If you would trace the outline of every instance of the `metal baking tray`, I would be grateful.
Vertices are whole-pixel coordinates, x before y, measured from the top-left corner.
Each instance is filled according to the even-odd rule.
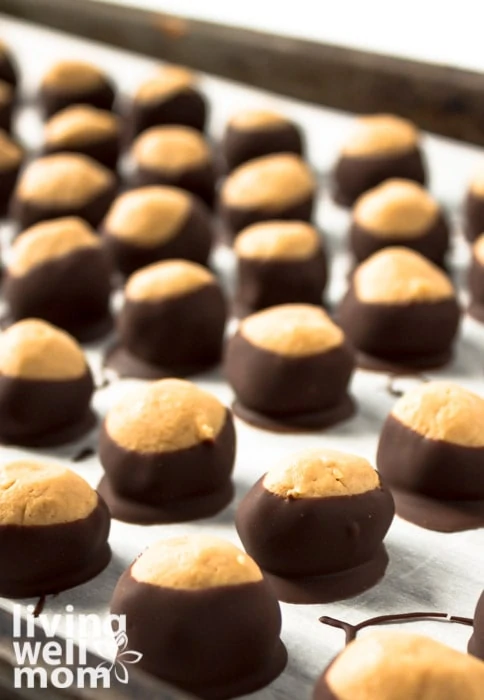
[[[283,604],[283,639],[289,651],[289,663],[283,674],[267,688],[251,696],[256,700],[308,698],[317,677],[345,642],[342,631],[320,624],[322,614],[355,623],[374,616],[423,611],[470,617],[484,585],[484,534],[482,530],[453,534],[431,533],[396,518],[386,541],[390,557],[388,573],[379,585],[354,599],[330,605],[295,606]],[[391,386],[387,375],[356,371],[351,390],[358,404],[358,414],[350,421],[325,432],[292,435],[264,433],[237,420],[238,450],[235,474],[236,500],[216,518],[187,524],[143,527],[113,521],[111,539],[113,558],[109,568],[91,582],[46,600],[44,614],[64,613],[68,605],[78,613],[107,613],[111,595],[119,575],[144,548],[158,539],[184,533],[207,531],[239,543],[233,523],[236,505],[251,486],[282,454],[308,446],[325,445],[361,454],[374,463],[377,441],[382,422],[394,403],[396,393],[420,379],[416,377],[396,378]],[[284,111],[300,123],[306,132],[311,163],[320,176],[321,188],[317,217],[329,253],[331,277],[328,300],[334,305],[345,289],[348,265],[345,238],[349,214],[333,205],[327,193],[327,174],[353,117],[349,115],[304,104],[204,75],[201,83],[212,105],[210,132],[216,142],[228,117],[237,109],[260,105]],[[98,63],[117,80],[121,92],[128,93],[155,68],[155,61],[0,16],[0,36],[15,50],[24,78],[25,100],[16,124],[21,139],[34,151],[40,144],[41,123],[32,98],[42,72],[55,60],[76,57]],[[470,254],[460,232],[459,209],[472,168],[482,154],[475,148],[426,134],[424,141],[431,173],[431,189],[447,209],[455,225],[451,268],[465,302],[464,280]],[[454,361],[444,371],[427,373],[429,377],[447,377],[484,395],[484,328],[468,318],[464,319]],[[93,433],[78,444],[57,450],[35,452],[41,459],[60,459],[96,486],[102,473],[98,458],[87,451],[85,460],[73,461],[84,448],[95,448],[97,435]],[[404,628],[425,633],[464,651],[470,634],[469,628],[445,620],[408,622]],[[122,380],[96,391],[95,406],[100,416],[135,382]],[[213,255],[213,265],[230,293],[235,265],[231,251],[220,247]],[[218,371],[194,379],[229,405],[232,399],[231,391]],[[147,698],[178,697],[168,691],[146,689],[132,681],[118,697]],[[93,369],[100,376],[102,345],[86,347]],[[11,448],[0,448],[2,463],[32,452]],[[2,249],[6,251],[12,231],[7,222],[1,224]],[[12,612],[12,602],[1,599],[0,607]],[[9,638],[8,620],[3,628],[4,640]],[[66,630],[61,626],[58,631],[61,636]]]

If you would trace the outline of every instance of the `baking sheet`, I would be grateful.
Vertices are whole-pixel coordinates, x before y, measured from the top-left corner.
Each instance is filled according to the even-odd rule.
[[[324,614],[355,623],[375,615],[421,611],[441,612],[470,617],[484,584],[484,530],[453,534],[431,533],[396,518],[386,541],[391,562],[385,579],[372,590],[352,600],[330,605],[294,606],[283,604],[283,639],[289,651],[289,663],[284,673],[269,687],[251,696],[260,700],[309,697],[314,683],[326,664],[344,646],[343,632],[321,625],[317,619]],[[71,604],[77,613],[106,612],[117,578],[139,552],[159,538],[204,530],[239,543],[232,521],[238,503],[250,487],[282,454],[308,446],[324,445],[361,454],[374,462],[379,430],[395,399],[387,391],[388,376],[357,370],[350,388],[358,404],[357,417],[328,431],[309,435],[268,434],[237,421],[238,449],[235,473],[236,499],[218,518],[188,524],[145,527],[113,522],[110,540],[114,556],[108,569],[91,582],[47,600],[44,613],[61,613]],[[348,261],[344,251],[348,214],[332,204],[325,191],[326,174],[351,123],[351,117],[280,98],[205,76],[201,83],[212,104],[210,133],[217,139],[229,115],[238,109],[256,105],[285,111],[305,128],[311,162],[320,174],[323,192],[319,202],[317,220],[323,231],[330,258],[331,281],[328,299],[335,304],[344,290]],[[0,35],[17,54],[24,78],[26,102],[16,125],[21,138],[32,150],[40,146],[41,124],[31,98],[42,72],[55,60],[76,57],[98,63],[116,79],[123,93],[128,93],[156,67],[154,61],[13,21],[0,15]],[[432,192],[444,203],[459,230],[459,208],[471,170],[481,156],[478,149],[426,135],[425,145],[430,167]],[[455,359],[444,371],[426,373],[430,377],[446,377],[484,395],[484,328],[467,317],[463,322]],[[60,450],[36,451],[37,456],[64,460],[95,487],[102,472],[96,456],[75,464],[70,459],[84,446],[96,446],[96,436],[91,435],[80,443]],[[404,625],[404,629],[426,633],[464,651],[471,630],[445,622],[419,622]],[[97,392],[93,403],[100,415],[137,382],[122,380]],[[455,236],[451,270],[461,284],[470,255],[459,231]],[[197,383],[229,404],[233,396],[218,372],[196,378]],[[212,262],[229,289],[233,278],[233,257],[228,249],[218,249]],[[0,448],[1,463],[29,454],[26,450]],[[87,347],[94,370],[99,372],[102,347]],[[3,223],[1,230],[4,252],[12,231]],[[395,381],[399,390],[419,380],[408,378]],[[11,602],[0,599],[0,605],[11,610]]]

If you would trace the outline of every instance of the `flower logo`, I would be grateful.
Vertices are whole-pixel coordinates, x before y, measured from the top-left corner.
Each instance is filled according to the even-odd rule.
[[[128,638],[125,632],[121,631],[115,635],[115,641],[117,648],[117,652],[113,661],[105,661],[98,665],[96,669],[98,672],[102,669],[107,669],[111,674],[114,668],[114,676],[121,684],[127,684],[129,680],[129,672],[126,665],[137,664],[142,659],[143,654],[137,651],[127,649],[128,643]]]

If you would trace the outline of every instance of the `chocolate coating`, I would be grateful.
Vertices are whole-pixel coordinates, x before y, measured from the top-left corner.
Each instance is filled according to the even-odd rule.
[[[404,236],[385,238],[376,235],[369,229],[359,224],[354,219],[351,225],[349,235],[351,249],[357,261],[361,262],[383,248],[397,246],[407,247],[419,253],[432,261],[439,266],[443,266],[449,245],[449,227],[444,215],[441,212],[436,221],[425,231],[418,236]]]
[[[23,153],[19,145],[4,132],[0,130],[0,216],[4,216],[8,212],[9,204],[17,182],[23,158]]]
[[[484,323],[484,266],[474,252],[472,257],[471,264],[468,275],[468,282],[470,294],[470,304],[468,309],[468,313],[477,320]]]
[[[176,187],[191,192],[212,208],[214,202],[216,175],[212,155],[209,145],[197,131],[183,126],[171,126],[169,127],[156,127],[142,133],[134,142],[131,151],[134,171],[130,179],[134,187],[153,185],[166,185]]]
[[[0,130],[4,130],[5,132],[10,133],[11,129],[14,101],[14,94],[13,87],[0,79]]]
[[[44,133],[44,147],[42,151],[46,154],[57,153],[65,151],[84,154],[111,170],[116,170],[121,144],[121,125],[118,119],[114,114],[94,109],[85,105],[74,105],[59,113],[46,123]]]
[[[260,221],[268,221],[273,219],[284,220],[292,220],[311,221],[314,204],[314,195],[306,198],[302,201],[274,211],[273,209],[244,208],[231,206],[226,205],[222,200],[219,204],[219,213],[226,228],[226,232],[233,238],[241,230],[251,225]]]
[[[357,495],[310,498],[285,498],[270,492],[263,486],[264,476],[255,485],[242,501],[236,514],[236,528],[246,550],[265,571],[283,580],[283,587],[275,586],[280,599],[290,602],[330,602],[357,594],[375,584],[384,573],[385,567],[379,562],[376,575],[368,579],[364,566],[380,556],[383,539],[393,519],[394,505],[390,492],[384,488],[376,489]],[[348,580],[344,582],[343,573]]]
[[[333,174],[333,194],[337,203],[347,207],[352,206],[360,195],[389,178],[401,178],[415,181],[424,185],[427,179],[425,165],[422,154],[419,148],[415,148],[407,152],[387,155],[365,156],[356,156],[342,155],[337,162]]]
[[[14,376],[0,375],[0,439],[3,443],[20,445],[30,447],[41,447],[60,445],[77,439],[94,428],[95,418],[89,406],[94,389],[94,382],[89,369],[80,377],[71,379],[53,380],[28,379]]]
[[[268,307],[292,302],[321,305],[327,280],[327,263],[324,251],[320,249],[309,258],[289,260],[273,259],[260,259],[239,257],[237,261],[237,284],[234,302],[236,314],[240,316],[244,316]]]
[[[11,129],[13,109],[13,102],[10,100],[4,102],[0,102],[0,129],[10,134]]]
[[[359,353],[358,362],[360,366],[382,371],[419,369],[438,367],[447,363],[451,356],[451,347],[459,326],[460,312],[457,301],[453,298],[432,302],[420,302],[400,304],[366,303],[357,298],[352,283],[338,310],[338,321]]]
[[[188,376],[205,370],[219,363],[221,358],[226,316],[226,304],[220,288],[217,284],[209,284],[185,294],[158,300],[144,301],[126,300],[118,320],[118,329],[121,343],[121,347],[108,357],[108,364],[114,368],[123,376],[137,376],[141,378],[158,378],[168,376]]]
[[[114,268],[120,272],[123,277],[127,277],[137,270],[159,261],[171,259],[183,259],[206,265],[210,254],[213,240],[212,224],[209,213],[203,203],[192,197],[188,215],[175,235],[163,243],[152,246],[136,245],[134,241],[122,238],[109,230],[108,220],[104,220],[101,225],[100,232]]]
[[[208,113],[207,101],[203,94],[194,86],[187,85],[171,93],[149,101],[141,101],[135,98],[131,102],[128,108],[126,118],[127,140],[131,140],[148,128],[161,125],[183,125],[204,132]]]
[[[144,453],[126,449],[114,442],[103,425],[100,437],[99,448],[100,459],[106,474],[100,485],[99,489],[106,501],[113,517],[120,520],[144,524],[158,523],[181,522],[212,516],[226,507],[233,497],[233,487],[231,478],[235,457],[236,436],[231,413],[227,411],[224,425],[214,440],[200,442],[192,447],[164,452]]]
[[[474,617],[474,631],[469,643],[468,649],[469,653],[483,660],[484,660],[484,591],[478,602]]]
[[[394,494],[397,512],[400,516],[425,528],[446,532],[482,527],[484,523],[484,478],[482,473],[483,447],[470,447],[441,440],[429,439],[403,424],[391,414],[386,420],[380,438],[377,456],[378,469]]]
[[[82,219],[95,229],[108,209],[116,193],[117,183],[112,173],[88,157],[80,154],[58,153],[31,162],[20,176],[10,204],[10,214],[23,230],[41,221],[72,216]],[[88,177],[97,179],[96,187],[86,196],[81,197],[73,191],[75,179],[80,192]],[[71,198],[59,197],[55,187],[62,187],[62,177],[66,178],[70,175],[72,180],[67,191]],[[46,179],[42,180],[39,176],[39,171],[45,168]],[[27,197],[23,193],[26,185],[29,193]],[[48,199],[43,195],[48,191]],[[87,183],[90,188],[93,183]]]
[[[50,117],[56,113],[74,104],[87,104],[99,109],[110,111],[112,109],[115,97],[115,91],[112,83],[105,75],[103,83],[95,86],[94,85],[88,89],[70,90],[66,91],[56,87],[44,84],[39,91],[39,102],[43,113],[46,118]]]
[[[110,311],[111,276],[111,266],[106,252],[100,247],[75,249],[67,255],[44,262],[22,275],[14,275],[7,270],[4,281],[4,292],[11,316],[14,321],[32,317],[43,319],[67,331],[82,342],[88,342],[106,334],[112,327],[112,319]]]
[[[316,180],[308,165],[297,155],[290,153],[277,153],[255,159],[241,165],[226,178],[221,188],[218,207],[226,235],[233,238],[241,230],[257,222],[273,220],[292,220],[311,221],[316,189]]]
[[[96,196],[90,201],[83,205],[74,205],[62,208],[49,205],[43,205],[32,202],[23,201],[14,195],[11,205],[11,215],[18,223],[21,229],[27,228],[41,221],[69,216],[74,216],[83,219],[92,226],[96,227],[104,217],[116,193],[116,186],[114,181],[105,191]]]
[[[13,191],[14,192],[20,169],[20,165],[8,169],[0,171],[0,216],[7,214]]]
[[[10,50],[2,42],[0,49],[0,79],[11,85],[15,88],[17,86],[19,78],[18,71],[14,58]]]
[[[0,595],[11,598],[22,598],[55,594],[83,583],[95,577],[107,566],[111,558],[111,551],[107,541],[110,529],[110,519],[109,512],[103,500],[99,496],[97,505],[90,515],[85,518],[65,523],[41,526],[17,525],[0,525]]]
[[[252,159],[275,153],[291,152],[302,156],[304,152],[304,145],[301,131],[295,123],[287,122],[268,125],[264,128],[241,129],[234,125],[229,123],[225,132],[222,147],[223,158],[229,171]]]
[[[212,163],[205,164],[184,169],[175,173],[162,168],[154,170],[144,166],[138,166],[131,180],[133,187],[139,187],[153,185],[164,185],[173,186],[188,191],[202,200],[207,206],[212,207],[214,202],[215,192],[215,171]]]
[[[469,190],[464,205],[464,231],[467,239],[471,242],[477,239],[480,234],[484,233],[484,197],[470,191]]]
[[[287,663],[287,653],[279,637],[281,622],[280,608],[265,580],[243,584],[217,587],[192,591],[167,588],[135,581],[128,570],[121,578],[116,587],[111,604],[111,613],[127,615],[127,632],[130,647],[143,653],[140,668],[206,700],[220,700],[252,692],[268,684],[281,673]]]
[[[347,343],[326,352],[296,357],[284,356],[253,345],[238,331],[227,343],[225,362],[225,374],[243,408],[288,427],[316,428],[327,424],[327,415],[343,404],[347,406],[343,417],[349,417],[355,409],[348,405],[347,387],[354,368],[353,352]],[[249,418],[248,414],[241,414],[241,418]],[[342,420],[343,416],[338,416],[337,420]]]

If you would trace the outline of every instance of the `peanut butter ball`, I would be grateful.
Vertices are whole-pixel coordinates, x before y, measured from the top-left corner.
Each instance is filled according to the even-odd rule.
[[[309,167],[298,155],[287,153],[283,153],[256,158],[236,168],[226,179],[221,187],[219,206],[220,214],[228,236],[234,238],[241,230],[254,223],[270,220],[298,220],[307,221],[311,220],[316,190],[316,180]]]
[[[14,89],[10,84],[0,79],[0,129],[10,134],[11,128],[14,103],[14,95],[15,97]]]
[[[29,446],[52,446],[67,443],[80,437],[92,429],[96,421],[89,405],[94,388],[93,378],[82,349],[70,335],[41,320],[35,319],[26,319],[11,326],[0,334],[0,438],[1,442]]]
[[[68,217],[39,223],[23,232],[15,241],[10,251],[6,277],[4,283],[4,292],[11,316],[15,321],[31,317],[43,319],[67,331],[81,341],[93,340],[107,333],[112,327],[112,319],[110,310],[111,268],[108,257],[99,238],[85,222],[78,218]]]
[[[48,117],[72,105],[77,104],[89,105],[102,110],[111,110],[113,105],[115,95],[114,86],[110,78],[98,67],[86,62],[73,60],[67,60],[54,63],[44,75],[41,81],[39,92],[39,101],[44,114]]]
[[[269,684],[283,671],[287,661],[287,653],[280,639],[281,615],[278,603],[255,562],[247,555],[229,542],[207,535],[197,534],[158,541],[144,552],[121,577],[114,592],[111,607],[112,614],[127,615],[129,644],[143,655],[140,668],[204,700],[223,700],[255,691]]]
[[[464,204],[464,231],[467,238],[470,242],[475,241],[480,235],[484,233],[484,161],[481,161],[475,169],[470,180]]]
[[[484,523],[484,476],[482,472],[482,461],[484,457],[484,437],[482,431],[484,416],[484,399],[450,382],[434,381],[424,383],[404,394],[396,403],[383,427],[379,443],[377,462],[379,470],[395,497],[397,512],[400,516],[428,529],[443,531],[454,531],[482,527]]]
[[[426,181],[426,169],[420,143],[420,135],[414,124],[407,120],[390,114],[376,114],[360,117],[356,122],[341,150],[333,172],[333,187],[335,200],[343,206],[352,206],[359,196],[390,178],[403,178],[425,185]]]
[[[125,290],[125,302],[118,318],[118,328],[120,343],[108,354],[107,363],[122,376],[153,379],[169,376],[187,376],[208,370],[220,362],[227,311],[225,299],[218,281],[212,273],[200,265],[183,260],[166,260],[141,269],[129,278]]]
[[[392,631],[377,631],[352,641],[346,648],[330,665],[316,683],[313,700],[462,700],[480,700],[484,683],[484,664],[470,657],[427,637]]]
[[[231,413],[213,396],[187,381],[174,379],[164,379],[127,393],[108,413],[103,425],[99,447],[100,459],[106,474],[101,483],[99,489],[115,518],[141,524],[185,521],[214,515],[227,506],[233,495],[231,476],[235,457],[235,433]]]
[[[113,173],[89,157],[81,154],[71,153],[57,153],[39,158],[30,163],[21,174],[14,192],[11,209],[12,216],[23,229],[31,226],[41,221],[69,216],[74,216],[83,219],[93,227],[97,226],[105,214],[115,195],[116,183]]]
[[[468,275],[468,281],[470,296],[470,303],[468,309],[468,313],[474,318],[482,323],[484,320],[484,231],[474,242],[472,246],[472,257]]]
[[[222,144],[222,153],[226,166],[229,171],[250,160],[275,153],[294,153],[298,155],[303,155],[304,145],[301,131],[297,124],[278,112],[267,110],[259,110],[254,109],[240,111],[232,116],[227,125]]]
[[[248,316],[241,322],[237,331],[227,344],[225,360],[225,374],[235,393],[234,412],[242,419],[259,427],[271,430],[302,430],[319,429],[349,418],[354,413],[354,403],[346,391],[354,368],[354,356],[342,330],[334,324],[322,308],[301,304],[287,304],[273,307]]]
[[[483,660],[484,660],[484,592],[483,592],[478,602],[474,618],[474,625],[473,634],[470,640],[468,648],[469,653]]]
[[[5,215],[8,210],[12,194],[16,184],[24,155],[22,148],[4,131],[0,130],[0,216]]]
[[[324,603],[355,596],[374,585],[382,578],[388,563],[388,557],[382,543],[393,519],[394,505],[390,492],[382,486],[379,476],[367,460],[357,456],[325,448],[310,448],[284,457],[259,480],[240,503],[236,517],[237,530],[245,548],[268,576],[280,600],[295,603]]]
[[[450,361],[452,345],[458,329],[460,313],[455,291],[450,280],[442,270],[415,251],[400,247],[389,247],[375,253],[357,267],[347,292],[338,309],[337,319],[358,352],[358,363],[365,368],[380,371],[405,371],[440,367]]]
[[[322,241],[316,229],[308,223],[299,221],[276,221],[257,223],[241,231],[236,240],[234,246],[237,259],[237,278],[235,298],[235,311],[238,316],[244,316],[268,307],[286,303],[306,303],[321,306],[327,279],[327,266]]]
[[[15,89],[17,86],[19,80],[18,69],[12,53],[9,47],[0,39],[0,80],[5,82],[10,85]]]
[[[104,244],[111,258],[114,267],[125,277],[139,269],[159,261],[173,259],[185,259],[203,265],[207,264],[213,241],[213,232],[209,212],[197,198],[178,188],[163,186],[148,186],[126,192],[118,196],[114,201],[101,225],[101,232]]]
[[[75,105],[69,106],[52,116],[46,123],[44,129],[44,150],[46,154],[66,151],[80,153],[88,156],[111,170],[115,170],[119,156],[121,132],[121,123],[119,118],[111,112],[86,105]]]
[[[199,131],[204,132],[208,110],[207,101],[198,86],[196,75],[181,66],[167,65],[158,70],[154,75],[140,84],[128,106],[126,115],[128,138],[132,139],[150,127],[164,125],[180,125],[190,127]]]
[[[420,185],[410,180],[390,179],[361,195],[357,200],[352,212],[352,220],[349,233],[351,249],[357,261],[361,262],[383,248],[394,246],[402,246],[414,250],[438,265],[443,266],[449,245],[449,228],[443,211],[434,198]]]
[[[216,176],[211,149],[204,137],[195,129],[185,126],[160,126],[150,128],[137,137],[131,149],[131,158],[134,170],[131,180],[134,186],[159,185],[169,185],[183,189],[195,195],[211,207],[214,201]]]
[[[5,597],[14,598],[34,597],[57,593],[90,580],[103,570],[110,561],[111,553],[107,540],[110,528],[110,515],[103,501],[84,479],[62,465],[31,460],[22,460],[0,466],[0,594]]]

